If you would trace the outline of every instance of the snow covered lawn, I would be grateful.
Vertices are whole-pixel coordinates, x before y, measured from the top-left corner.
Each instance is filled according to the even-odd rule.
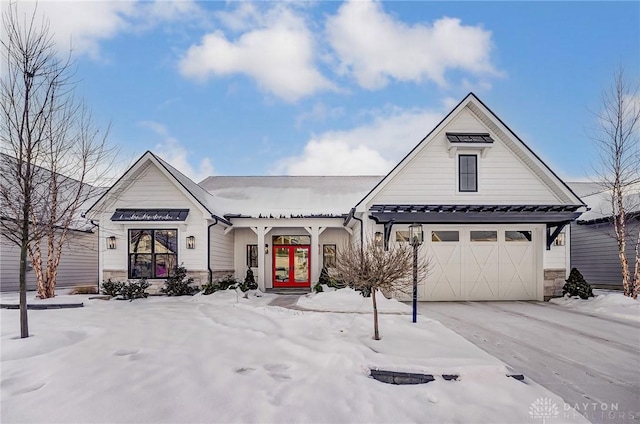
[[[584,300],[577,297],[573,298],[567,297],[551,299],[550,303],[578,310],[582,312],[597,314],[631,321],[640,322],[640,300],[635,299],[625,296],[620,292],[594,289],[594,293],[595,297]]]
[[[560,398],[530,380],[524,383],[508,377],[505,365],[435,321],[420,317],[418,324],[412,324],[408,315],[390,314],[380,315],[381,342],[372,340],[372,319],[370,314],[310,312],[267,306],[273,295],[244,299],[230,291],[208,296],[139,299],[134,301],[88,300],[88,296],[72,296],[85,302],[83,309],[29,310],[30,339],[19,339],[18,310],[1,310],[1,422],[107,422],[130,423],[163,422],[387,422],[482,422],[503,423],[542,422],[529,414],[531,404],[542,399],[562,405]],[[440,379],[424,385],[397,386],[381,383],[369,377],[370,366],[399,371],[417,371],[435,374],[460,374],[460,382]],[[563,410],[554,422],[571,421]],[[570,414],[569,418],[580,421],[582,416]],[[320,294],[314,302],[323,302]]]

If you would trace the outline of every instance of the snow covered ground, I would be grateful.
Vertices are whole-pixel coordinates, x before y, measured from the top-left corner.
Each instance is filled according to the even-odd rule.
[[[573,298],[567,297],[551,299],[550,303],[582,311],[586,313],[590,313],[638,322],[640,322],[640,301],[626,296],[619,292],[595,289],[594,292],[595,297],[583,300],[577,297]]]
[[[58,296],[58,301],[83,300],[83,309],[29,310],[30,339],[19,339],[18,310],[1,310],[1,422],[129,423],[182,422],[386,422],[542,423],[543,417],[554,422],[585,422],[581,415],[550,407],[564,404],[559,397],[528,379],[525,383],[504,376],[509,372],[504,364],[438,323],[423,317],[413,325],[409,316],[396,313],[380,315],[381,341],[372,340],[372,314],[297,311],[268,305],[274,295],[244,299],[233,292],[220,292],[213,295],[175,298],[162,297],[125,301],[88,300],[88,296]],[[436,374],[437,380],[424,385],[398,386],[381,383],[368,376],[371,367],[401,371],[412,371]],[[361,298],[346,294],[320,294],[308,300],[308,305],[322,305],[324,296],[338,298],[341,310],[360,309]],[[445,381],[439,377],[443,373],[460,374],[460,381]],[[405,304],[386,307],[406,310]]]
[[[546,302],[420,302],[419,311],[425,316],[436,319],[487,352],[502,360],[513,368],[562,397],[566,403],[559,406],[562,410],[569,405],[595,423],[630,423],[640,419],[640,322],[607,317],[602,310],[596,314],[591,310],[560,306]],[[580,301],[589,304],[593,302]]]

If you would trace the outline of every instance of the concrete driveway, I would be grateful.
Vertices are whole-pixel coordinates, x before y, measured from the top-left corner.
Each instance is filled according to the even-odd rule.
[[[421,315],[437,320],[521,373],[562,397],[568,404],[594,423],[640,423],[640,323],[625,321],[582,313],[543,302],[420,302],[418,309]],[[562,414],[563,405],[558,405]]]

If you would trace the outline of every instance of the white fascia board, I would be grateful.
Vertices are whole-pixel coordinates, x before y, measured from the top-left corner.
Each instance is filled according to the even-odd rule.
[[[231,218],[234,228],[268,227],[277,228],[289,227],[290,228],[321,227],[338,228],[343,228],[344,218],[259,218],[247,218],[236,217]]]
[[[159,163],[153,155],[150,155],[149,159],[160,171],[166,177],[173,183],[175,187],[197,207],[202,213],[204,219],[211,219],[211,212],[206,209],[179,181],[169,172],[166,169],[163,165]]]
[[[356,205],[356,212],[364,213],[368,210],[369,202],[400,173],[401,173],[404,169],[428,144],[432,142],[435,137],[460,113],[475,96],[473,93],[470,93],[435,126],[383,179]]]
[[[482,122],[486,125],[486,123],[481,114],[497,128],[488,128],[500,139],[504,142],[507,142],[500,136],[500,132],[504,134],[508,137],[512,147],[516,148],[529,159],[531,163],[523,163],[531,169],[531,165],[535,165],[534,175],[538,176],[536,169],[546,177],[547,181],[540,179],[542,183],[546,185],[556,197],[558,197],[553,187],[548,184],[551,183],[555,185],[555,189],[559,190],[572,204],[583,204],[579,197],[572,192],[568,187],[550,168],[534,151],[529,147],[486,106],[478,98],[474,98],[468,103],[473,105],[469,110]],[[566,203],[564,199],[558,198],[559,202]]]

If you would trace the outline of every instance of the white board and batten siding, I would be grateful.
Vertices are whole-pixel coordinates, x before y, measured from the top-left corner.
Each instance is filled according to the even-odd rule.
[[[178,229],[178,263],[182,263],[188,271],[207,272],[207,262],[206,217],[197,205],[189,198],[162,172],[153,163],[148,163],[145,169],[129,185],[109,207],[107,212],[103,213],[100,217],[103,270],[128,271],[128,229]],[[111,217],[116,208],[143,209],[161,209],[166,208],[189,209],[189,214],[184,222],[161,222],[157,221],[149,222],[111,222]],[[106,238],[116,236],[116,249],[106,249]],[[194,249],[186,249],[186,239],[189,235],[196,237]]]
[[[549,189],[499,138],[492,134],[494,141],[483,157],[477,149],[458,148],[456,154],[451,157],[446,132],[488,133],[488,129],[470,110],[464,109],[421,150],[392,180],[387,183],[367,205],[382,204],[560,204],[559,200]],[[478,154],[478,192],[468,193],[458,193],[458,154]]]
[[[210,232],[210,245],[211,265],[212,271],[230,271],[234,269],[234,234],[232,233],[224,234],[226,227],[219,223],[211,227]]]
[[[64,245],[58,270],[56,288],[67,288],[79,285],[96,285],[98,280],[98,233],[73,232],[69,239]],[[19,291],[19,263],[20,251],[18,246],[8,241],[4,237],[0,237],[0,291]],[[35,290],[37,285],[34,270],[28,270],[27,275],[27,290]],[[29,269],[32,263],[28,259]],[[45,263],[47,258],[42,258]]]
[[[494,300],[543,300],[541,256],[536,253],[541,251],[544,238],[544,225],[503,224],[499,225],[423,225],[425,240],[418,253],[429,263],[429,274],[418,284],[418,296],[421,301],[471,301]],[[436,241],[432,239],[432,231],[451,231],[458,232],[458,241]],[[471,241],[471,231],[496,231],[496,241]],[[508,231],[531,231],[531,240],[508,241],[504,234]],[[395,232],[409,230],[407,225],[396,225],[392,234],[395,243]],[[404,295],[401,300],[409,300],[411,295]]]
[[[474,112],[468,104],[451,116],[396,168],[378,188],[373,191],[359,209],[364,212],[376,204],[403,205],[557,205],[566,203],[563,190],[551,185],[540,176],[546,174],[525,161],[531,160],[525,146],[501,131],[499,136]],[[420,254],[430,258],[432,267],[431,274],[419,285],[419,300],[442,301],[504,300],[543,300],[544,270],[548,267],[564,269],[566,265],[566,247],[554,246],[551,251],[545,252],[546,224],[513,223],[475,224],[471,221],[460,224],[423,224],[425,241]],[[460,192],[458,188],[458,158],[460,154],[477,154],[477,192]],[[452,145],[446,137],[446,133],[489,133],[495,142],[484,146],[460,143]],[[431,232],[435,230],[459,231],[458,242],[432,242]],[[496,241],[471,241],[471,231],[497,231]],[[525,231],[531,233],[531,241],[507,241],[506,231]],[[390,239],[395,242],[395,231],[406,230],[408,226],[395,224]],[[369,224],[365,233],[371,235],[376,231],[382,231],[382,225],[375,225],[373,229]]]

